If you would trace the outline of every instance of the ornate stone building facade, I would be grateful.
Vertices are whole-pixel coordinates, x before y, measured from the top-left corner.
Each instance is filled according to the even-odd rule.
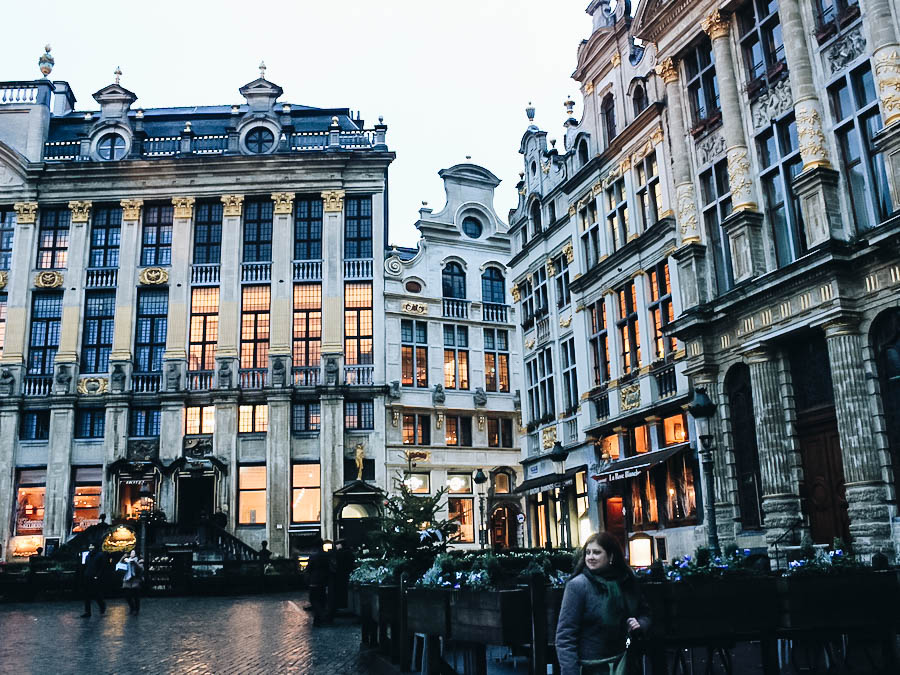
[[[259,78],[240,88],[241,104],[143,110],[118,79],[93,95],[100,108],[74,110],[75,96],[66,82],[45,80],[0,83],[0,541],[6,558],[26,555],[44,540],[65,539],[95,523],[102,511],[112,520],[153,508],[180,525],[215,516],[231,533],[256,549],[264,538],[276,554],[285,555],[309,532],[331,537],[358,533],[375,496],[366,486],[383,460],[384,333],[382,256],[386,235],[386,170],[394,156],[385,145],[385,124],[369,129],[346,109],[322,109],[279,102],[283,89],[266,79],[263,65]],[[49,50],[41,62],[46,75],[52,66]]]

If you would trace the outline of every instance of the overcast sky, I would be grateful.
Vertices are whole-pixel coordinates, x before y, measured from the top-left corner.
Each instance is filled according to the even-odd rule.
[[[36,62],[47,42],[57,63],[50,78],[69,81],[82,108],[97,107],[90,95],[112,81],[116,65],[123,70],[122,84],[139,95],[137,106],[152,107],[241,103],[238,88],[257,77],[260,59],[267,63],[267,78],[285,89],[281,101],[318,107],[346,107],[360,111],[369,128],[382,114],[388,127],[388,146],[398,154],[390,173],[391,243],[413,246],[418,237],[413,225],[422,200],[437,211],[445,202],[438,170],[465,161],[466,154],[503,180],[496,194],[495,209],[504,221],[517,199],[515,187],[522,162],[517,148],[527,125],[524,109],[530,100],[537,108],[536,122],[562,145],[563,102],[569,94],[580,104],[576,83],[572,80],[578,43],[590,35],[591,19],[584,11],[589,0],[401,0],[325,2],[202,2],[80,3],[69,0],[2,0],[3,38],[0,42],[0,80],[40,78]]]

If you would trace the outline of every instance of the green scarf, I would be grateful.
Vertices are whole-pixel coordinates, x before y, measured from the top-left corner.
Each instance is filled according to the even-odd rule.
[[[620,573],[615,570],[608,568],[603,570],[593,571],[586,567],[583,573],[600,594],[609,596],[610,608],[617,613],[624,614],[626,610],[625,603],[621,590],[620,583],[623,577]]]

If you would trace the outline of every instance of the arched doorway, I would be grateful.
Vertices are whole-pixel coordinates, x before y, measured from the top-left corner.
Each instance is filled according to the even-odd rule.
[[[498,550],[504,550],[518,546],[518,518],[519,510],[514,505],[508,504],[502,504],[495,507],[491,514],[491,541],[494,548]]]

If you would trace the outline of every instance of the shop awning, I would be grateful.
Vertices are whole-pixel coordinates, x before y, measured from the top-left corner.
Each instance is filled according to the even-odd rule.
[[[571,481],[578,472],[587,470],[586,464],[566,470],[561,480],[559,475],[555,473],[546,474],[537,478],[526,480],[514,489],[514,493],[525,493],[533,491],[538,488],[544,487],[558,483]]]
[[[690,443],[686,442],[649,453],[642,454],[613,462],[601,471],[590,477],[599,482],[611,482],[633,477],[683,451],[690,448]]]

